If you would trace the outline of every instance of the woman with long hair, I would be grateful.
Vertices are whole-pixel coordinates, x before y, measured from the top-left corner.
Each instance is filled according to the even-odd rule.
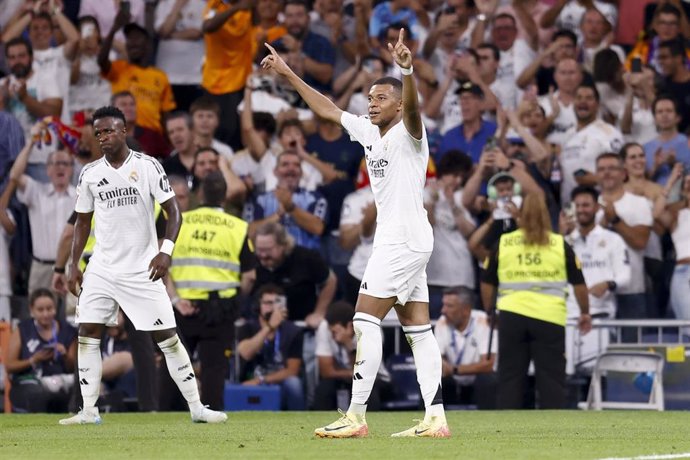
[[[581,311],[579,325],[582,335],[591,330],[587,287],[573,251],[561,235],[552,232],[549,214],[543,198],[536,194],[526,194],[518,218],[518,230],[502,235],[496,248],[486,262],[481,285],[482,300],[486,311],[492,310],[497,292],[496,306],[500,317],[498,364],[498,407],[502,409],[523,409],[524,388],[530,361],[534,362],[539,405],[541,409],[565,408],[565,334],[567,285],[571,283]]]

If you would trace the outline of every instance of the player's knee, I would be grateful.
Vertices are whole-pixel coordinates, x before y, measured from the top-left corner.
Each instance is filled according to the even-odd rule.
[[[79,336],[99,339],[103,336],[104,325],[100,324],[87,323],[83,323],[79,325]]]
[[[162,330],[152,331],[151,335],[156,343],[159,343],[164,341],[172,337],[176,334],[176,330],[174,329],[165,329],[167,330]]]

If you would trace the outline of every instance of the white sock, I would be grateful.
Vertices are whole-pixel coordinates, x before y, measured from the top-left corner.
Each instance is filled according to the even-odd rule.
[[[355,414],[362,415],[366,412],[366,406],[378,372],[382,358],[382,337],[379,319],[366,313],[356,312],[353,318],[353,325],[357,341],[357,348],[353,374],[352,394],[351,403],[348,411]]]
[[[417,379],[420,387],[426,410],[425,419],[435,416],[445,416],[443,406],[441,385],[442,369],[442,362],[440,350],[436,339],[432,332],[431,324],[425,325],[403,326],[403,330],[412,349],[413,354],[417,371]]]
[[[195,411],[200,410],[203,406],[200,401],[196,379],[188,353],[177,335],[158,343],[158,345],[165,357],[166,364],[171,377],[178,387],[181,393],[188,403],[190,410]]]
[[[101,339],[79,336],[78,339],[78,371],[80,388],[83,400],[83,408],[86,409],[94,408],[99,396],[102,372],[102,360],[100,346]]]

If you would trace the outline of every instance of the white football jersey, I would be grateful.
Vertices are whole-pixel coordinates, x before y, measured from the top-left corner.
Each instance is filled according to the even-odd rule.
[[[568,131],[565,136],[566,140],[562,148],[561,159],[562,176],[561,197],[562,206],[566,207],[571,201],[570,194],[577,184],[573,173],[579,169],[583,169],[591,173],[596,173],[596,159],[600,154],[609,152],[618,153],[623,144],[623,136],[614,126],[597,119],[580,130],[575,127]]]
[[[104,157],[84,167],[79,178],[75,210],[79,213],[94,212],[94,220],[96,244],[88,266],[97,265],[116,273],[136,273],[148,270],[149,262],[159,253],[154,216],[154,200],[162,204],[174,196],[163,168],[157,160],[147,155],[130,150],[129,156],[119,169],[113,168]]]
[[[630,254],[624,240],[616,233],[596,225],[584,239],[577,229],[565,238],[580,261],[585,282],[588,288],[602,282],[614,281],[619,289],[626,289],[631,280]],[[589,295],[590,314],[607,313],[611,319],[615,317],[616,307],[615,292],[608,291],[600,298]],[[580,314],[579,307],[570,286],[571,292],[567,302],[569,318],[578,318]]]
[[[340,123],[349,133],[352,139],[360,143],[365,149],[365,159],[377,210],[377,226],[374,242],[374,248],[379,246],[405,243],[411,250],[421,252],[431,252],[433,248],[433,233],[424,207],[423,194],[426,178],[429,150],[425,128],[422,129],[422,139],[415,139],[407,130],[401,120],[381,138],[379,129],[366,117],[343,112]]]

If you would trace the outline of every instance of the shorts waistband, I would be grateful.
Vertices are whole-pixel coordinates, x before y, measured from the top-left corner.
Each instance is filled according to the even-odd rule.
[[[46,265],[53,265],[55,264],[55,260],[46,260],[38,258],[34,256],[32,256],[32,259],[37,262]]]

